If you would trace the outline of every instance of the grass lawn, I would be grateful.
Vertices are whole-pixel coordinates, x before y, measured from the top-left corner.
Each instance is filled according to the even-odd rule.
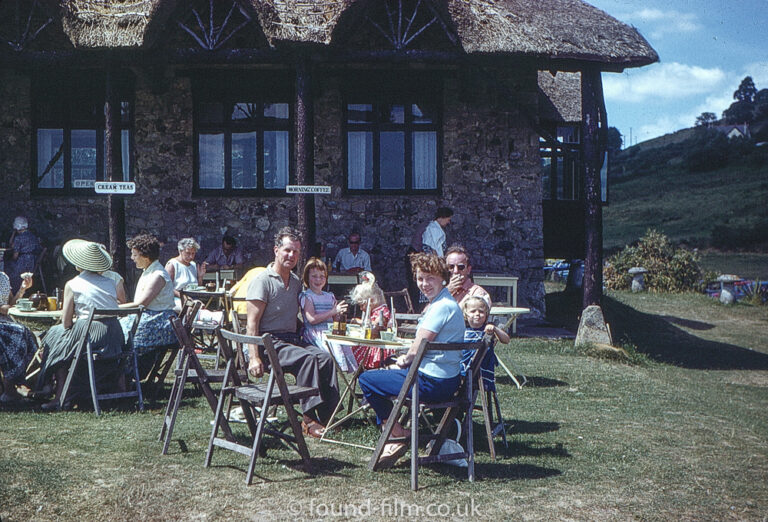
[[[0,411],[0,519],[5,520],[229,519],[286,520],[355,517],[366,514],[373,520],[397,518],[463,518],[466,513],[482,519],[661,520],[677,519],[764,520],[768,513],[768,308],[741,305],[725,308],[703,296],[614,293],[607,295],[604,308],[616,339],[635,346],[644,356],[639,364],[630,365],[588,357],[573,348],[572,342],[516,339],[498,351],[504,360],[511,360],[528,375],[529,384],[517,391],[508,377],[498,374],[499,393],[508,423],[508,449],[497,438],[498,461],[490,461],[479,415],[475,417],[478,481],[469,484],[462,469],[431,466],[419,474],[421,490],[411,493],[407,461],[388,471],[368,472],[367,451],[309,440],[316,475],[304,474],[297,455],[270,441],[267,456],[257,462],[255,483],[244,486],[246,457],[217,449],[210,470],[202,467],[212,417],[202,397],[188,393],[168,456],[161,457],[158,437],[164,400],[142,413],[114,410],[99,418],[88,412],[45,414],[29,411]],[[376,439],[376,429],[359,421],[340,436],[370,443]],[[561,293],[550,295],[548,305],[569,299]]]

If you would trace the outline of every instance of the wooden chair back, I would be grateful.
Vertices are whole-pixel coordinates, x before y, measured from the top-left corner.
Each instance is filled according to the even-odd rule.
[[[389,306],[394,302],[395,310],[400,313],[411,314],[415,313],[414,310],[410,295],[407,288],[403,288],[403,289],[395,291],[384,292],[386,304]]]
[[[411,486],[413,490],[418,490],[418,468],[420,464],[432,463],[465,458],[468,464],[468,479],[474,482],[474,456],[472,422],[472,412],[478,388],[474,384],[479,379],[481,363],[491,344],[490,339],[486,336],[483,340],[470,343],[439,343],[422,340],[399,393],[395,401],[393,409],[375,449],[368,466],[370,470],[376,470],[382,453],[397,419],[410,394],[411,416]],[[417,381],[419,365],[427,352],[432,350],[451,351],[476,350],[465,375],[452,399],[441,403],[425,403],[420,401]],[[418,444],[419,440],[418,425],[420,406],[427,408],[446,408],[433,434],[431,434],[427,457],[418,457]],[[464,432],[467,438],[467,447],[463,453],[445,454],[440,456],[439,451],[453,426],[454,420],[464,411]]]
[[[81,337],[78,341],[75,350],[60,398],[59,407],[63,407],[67,399],[75,373],[81,358],[85,356],[89,377],[89,383],[95,414],[101,415],[100,400],[137,396],[139,404],[139,409],[143,412],[144,406],[138,367],[138,359],[133,340],[137,328],[143,311],[143,306],[131,308],[103,309],[91,307],[88,312],[88,318],[80,321],[87,321]],[[97,367],[94,363],[94,357],[90,335],[90,329],[94,320],[109,318],[117,318],[126,317],[134,314],[134,319],[128,333],[122,352],[117,358],[122,359],[129,358],[133,367],[135,390],[112,393],[99,393],[97,389],[96,376]]]

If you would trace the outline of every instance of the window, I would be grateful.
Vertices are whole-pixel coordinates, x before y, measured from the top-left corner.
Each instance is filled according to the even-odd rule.
[[[562,200],[579,200],[583,198],[582,179],[582,171],[580,165],[581,144],[580,144],[579,126],[556,126],[556,143],[540,138],[540,151],[542,168],[543,194],[543,199]]]
[[[438,88],[427,82],[424,91],[398,92],[398,88],[383,80],[376,86],[370,86],[347,95],[347,101],[344,107],[345,135],[344,149],[347,193],[371,194],[437,193],[441,187],[441,153],[442,145],[440,108],[432,100],[440,99]]]
[[[271,88],[255,77],[236,78],[227,76],[212,80],[197,80],[195,96],[195,163],[194,192],[201,195],[285,195],[285,186],[291,183],[292,133],[292,111],[290,101],[290,89],[273,84]]]
[[[105,86],[103,77],[87,73],[50,75],[43,78],[36,78],[33,93],[33,164],[31,188],[34,193],[53,195],[93,195],[94,182],[107,179],[105,160],[104,99]],[[132,82],[127,75],[115,75],[114,87],[121,104],[116,115],[122,163],[122,181],[132,180],[132,102],[131,98]]]

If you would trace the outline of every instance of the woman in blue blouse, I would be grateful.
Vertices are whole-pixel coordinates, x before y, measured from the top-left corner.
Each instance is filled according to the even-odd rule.
[[[385,424],[394,406],[389,397],[397,396],[404,383],[410,365],[414,359],[422,340],[452,343],[464,341],[465,326],[462,311],[446,287],[450,273],[443,259],[433,254],[416,253],[410,256],[412,269],[418,287],[427,298],[429,303],[419,323],[415,338],[408,351],[396,359],[397,369],[363,372],[358,381],[365,397],[377,415],[377,421],[380,425]],[[460,373],[461,351],[428,351],[419,365],[418,382],[420,397],[429,402],[439,402],[452,398],[458,388],[461,378]],[[386,445],[379,461],[381,467],[391,466],[407,451],[407,445],[402,442],[393,442]],[[396,422],[391,434],[393,439],[406,439],[411,433]]]

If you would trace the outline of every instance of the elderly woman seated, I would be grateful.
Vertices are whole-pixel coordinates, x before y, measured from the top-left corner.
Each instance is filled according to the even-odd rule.
[[[419,323],[415,338],[408,351],[396,359],[397,368],[363,372],[358,381],[365,397],[376,413],[379,425],[385,424],[391,413],[393,405],[390,397],[398,395],[422,340],[453,343],[464,341],[465,324],[462,312],[446,287],[450,273],[443,259],[433,254],[416,253],[410,256],[411,265],[418,287],[430,302]],[[422,399],[429,402],[439,402],[451,398],[457,390],[461,380],[460,371],[461,351],[438,351],[428,351],[419,366],[418,377],[419,392]],[[379,461],[380,467],[392,466],[407,450],[406,440],[410,433],[397,422],[394,426],[392,433],[394,440],[386,445]]]
[[[16,386],[22,384],[25,376],[25,371],[37,348],[37,342],[33,333],[26,327],[12,321],[7,315],[10,308],[33,284],[32,276],[27,275],[23,279],[19,290],[15,295],[11,293],[11,285],[8,277],[4,272],[0,272],[0,372],[2,376],[3,392],[0,396],[0,403],[10,403],[19,401],[22,397],[18,392]]]
[[[112,258],[103,246],[97,243],[74,238],[63,246],[63,256],[77,268],[79,275],[66,283],[62,308],[62,323],[51,328],[43,338],[43,345],[47,352],[47,356],[43,362],[38,383],[38,389],[53,376],[56,382],[56,392],[55,399],[43,405],[44,411],[58,408],[69,363],[75,352],[78,341],[82,339],[87,322],[88,311],[91,307],[113,309],[118,307],[116,282],[100,274],[110,269],[112,262]],[[124,336],[118,320],[114,317],[94,320],[91,324],[89,334],[93,351],[103,359],[116,361],[123,348]]]
[[[131,258],[137,267],[143,271],[138,281],[133,301],[119,306],[124,307],[145,306],[145,308],[134,336],[134,345],[140,357],[140,373],[143,377],[158,357],[162,357],[163,352],[156,349],[176,344],[177,340],[169,319],[174,316],[174,295],[171,277],[158,261],[160,246],[158,239],[150,234],[141,234],[128,241],[127,245],[131,251]],[[120,322],[127,337],[133,318],[127,317]]]
[[[193,237],[180,239],[177,245],[179,253],[177,257],[172,258],[166,263],[165,268],[171,279],[175,298],[175,309],[178,313],[182,307],[180,290],[184,289],[189,285],[201,285],[204,272],[203,266],[198,267],[194,260],[197,252],[201,247]]]

